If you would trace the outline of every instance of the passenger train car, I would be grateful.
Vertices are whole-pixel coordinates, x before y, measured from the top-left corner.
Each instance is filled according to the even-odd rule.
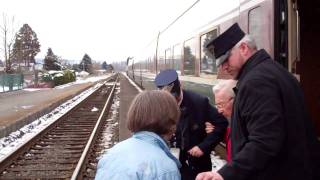
[[[211,89],[217,82],[218,78],[228,78],[228,76],[220,72],[215,65],[215,59],[208,55],[204,48],[204,44],[211,39],[216,37],[234,23],[238,22],[241,28],[247,33],[254,37],[259,48],[263,48],[267,50],[272,57],[286,68],[299,80],[305,93],[306,103],[310,114],[316,126],[317,133],[320,138],[320,79],[318,74],[320,71],[320,62],[317,57],[320,29],[316,19],[320,17],[320,1],[314,0],[305,1],[299,0],[226,0],[222,1],[214,0],[197,0],[179,16],[158,34],[142,53],[128,59],[128,74],[137,84],[146,89],[155,89],[153,82],[156,74],[167,68],[173,68],[177,70],[180,79],[184,88],[192,89],[213,99]]]

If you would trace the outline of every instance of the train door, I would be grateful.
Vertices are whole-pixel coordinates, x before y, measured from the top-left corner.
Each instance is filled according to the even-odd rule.
[[[307,1],[303,0],[289,0],[289,4],[291,3],[296,5],[300,19],[298,22],[298,39],[300,39],[300,59],[295,63],[296,69],[296,73],[300,75],[300,80],[305,96],[307,107],[313,121],[316,127],[318,137],[320,137],[320,80],[319,76],[320,68],[319,52],[320,32],[320,25],[317,18],[320,17],[320,0],[311,0]]]
[[[286,68],[288,68],[288,4],[288,0],[274,0],[274,51],[274,60],[279,62],[281,64]]]
[[[320,30],[319,24],[315,22],[315,17],[320,17],[320,10],[316,8],[320,6],[320,2],[315,0],[314,1],[290,0],[275,0],[274,3],[274,36],[275,34],[274,43],[274,58],[294,75],[295,75],[300,82],[304,92],[307,108],[313,122],[315,124],[318,137],[320,137],[320,81],[318,73],[320,72],[320,62],[317,57],[319,48],[317,48],[320,38],[319,34]]]

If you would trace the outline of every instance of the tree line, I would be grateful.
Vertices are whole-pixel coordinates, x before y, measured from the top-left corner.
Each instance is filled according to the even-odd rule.
[[[19,71],[21,65],[28,67],[35,63],[35,57],[40,51],[41,46],[37,37],[37,35],[29,25],[24,23],[17,33],[14,33],[14,30],[10,28],[9,22],[5,16],[3,16],[4,21],[3,25],[0,25],[0,30],[2,30],[3,38],[3,44],[2,49],[4,53],[5,69],[6,73],[14,73],[14,69],[12,68],[12,64],[17,64]],[[54,54],[52,48],[48,48],[48,50],[44,60],[43,68],[46,70],[58,70],[73,69],[79,71],[86,71],[92,74],[93,70],[93,63],[91,58],[88,54],[84,54],[83,58],[79,64],[75,64],[71,67],[67,67],[62,64],[62,59],[58,55]],[[101,66],[102,69],[106,69],[110,68],[108,64],[104,61]],[[0,60],[0,65],[3,64]]]
[[[26,66],[30,67],[30,63],[34,63],[35,61],[35,57],[40,51],[40,44],[39,42],[36,34],[28,24],[24,24],[20,29],[14,36],[14,38],[9,38],[10,34],[9,27],[6,21],[5,21],[3,26],[1,26],[1,29],[4,35],[3,41],[3,46],[5,65],[6,65],[5,69],[7,73],[12,73],[13,71],[12,67],[12,63],[16,63],[20,66],[22,63]]]

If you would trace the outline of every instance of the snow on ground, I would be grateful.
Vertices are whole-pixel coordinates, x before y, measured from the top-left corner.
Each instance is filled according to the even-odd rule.
[[[21,108],[25,109],[29,109],[33,107],[35,105],[24,105],[26,106],[21,106]]]
[[[92,77],[88,77],[84,78],[80,77],[77,77],[76,81],[72,82],[62,85],[54,87],[54,89],[63,89],[67,87],[71,86],[75,84],[81,84],[91,82],[97,82],[97,81],[105,79],[113,75],[114,74],[107,74],[109,75],[104,75]],[[28,91],[35,91],[51,89],[52,88],[25,88],[21,90]],[[7,86],[5,90],[6,91],[8,91],[9,90]],[[3,92],[1,88],[0,91],[1,92]]]
[[[98,108],[94,107],[90,110],[93,112],[95,112],[99,110]]]
[[[116,144],[118,143],[118,137],[114,138],[115,133],[119,133],[119,125],[117,117],[118,112],[119,114],[120,100],[120,99],[119,95],[120,91],[119,85],[116,89],[116,90],[113,103],[111,106],[111,108],[112,114],[110,118],[105,121],[107,121],[107,125],[105,129],[103,129],[101,138],[102,137],[103,138],[101,141],[102,144],[101,144],[104,148],[99,152],[97,153],[99,154],[97,157],[98,160],[102,158],[102,154],[103,155],[112,147]],[[117,139],[116,141],[114,140]]]
[[[23,88],[25,89],[21,89],[25,91],[30,91],[30,92],[34,91],[45,90],[52,89],[50,88]]]
[[[216,155],[214,151],[212,151],[211,155],[210,153],[212,164],[212,171],[216,171],[223,167],[227,162],[227,161],[223,159],[222,160],[220,156]]]
[[[97,82],[97,81],[105,79],[113,75],[114,74],[110,74],[106,75],[92,77],[84,78],[77,77],[77,80],[75,82],[71,82],[63,85],[57,86],[56,85],[55,89],[61,89],[71,86],[75,84],[81,84],[91,82]]]
[[[0,86],[0,92],[4,92],[9,91],[9,87],[7,86]],[[18,86],[14,86],[13,89],[14,90],[18,90],[19,89]]]
[[[37,119],[31,123],[14,132],[13,132],[7,136],[0,139],[0,162],[7,156],[31,139],[31,138],[35,136],[40,132],[59,118],[67,112],[74,107],[91,94],[103,84],[99,83],[95,85],[95,86],[90,88],[78,95],[56,108],[51,112]]]

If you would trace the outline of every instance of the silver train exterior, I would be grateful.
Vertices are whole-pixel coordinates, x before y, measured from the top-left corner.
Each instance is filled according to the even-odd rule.
[[[171,68],[176,69],[184,87],[193,90],[209,97],[214,102],[212,95],[211,88],[217,83],[217,79],[228,78],[228,75],[219,72],[215,65],[215,59],[211,57],[204,49],[204,44],[209,40],[216,37],[234,23],[238,22],[242,29],[254,37],[259,48],[264,48],[270,53],[273,58],[285,67],[299,80],[304,91],[307,106],[316,127],[318,137],[320,137],[320,79],[318,74],[320,71],[320,61],[316,59],[320,49],[317,47],[320,40],[320,25],[314,21],[314,18],[320,18],[320,10],[315,7],[320,7],[320,1],[284,0],[227,0],[223,1],[213,0],[197,0],[179,16],[159,33],[141,53],[133,57],[128,58],[128,66],[127,73],[137,84],[146,89],[155,89],[153,82],[155,75],[164,69]]]

